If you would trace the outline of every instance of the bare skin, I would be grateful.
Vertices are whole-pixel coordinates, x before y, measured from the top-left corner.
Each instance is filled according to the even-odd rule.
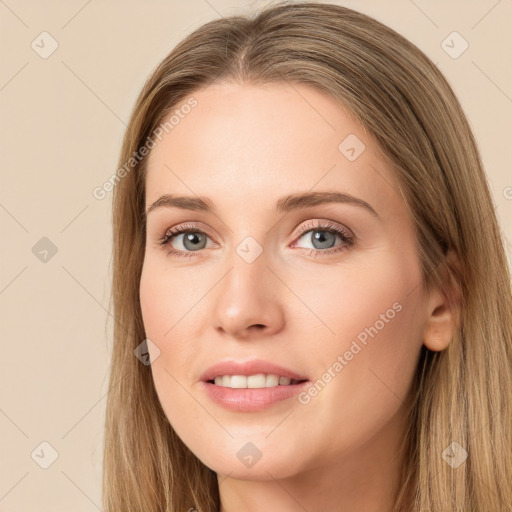
[[[401,466],[398,454],[406,426],[407,407],[421,346],[443,351],[453,336],[455,319],[440,292],[423,293],[414,227],[390,163],[378,149],[376,141],[332,98],[306,85],[280,83],[261,87],[229,83],[214,85],[193,94],[198,104],[151,150],[146,185],[146,208],[165,194],[210,198],[216,213],[169,207],[154,208],[147,215],[146,251],[140,286],[142,314],[147,336],[161,352],[151,365],[156,389],[170,424],[195,455],[218,474],[222,512],[303,511],[391,512]],[[205,393],[201,376],[212,364],[225,360],[242,362],[261,358],[308,377],[310,388],[322,379],[319,391],[287,398],[258,411],[227,410]],[[283,195],[313,192],[341,192],[367,202],[373,209],[353,203],[325,203],[276,214],[273,207]],[[157,242],[170,228],[184,226],[199,237],[187,242],[183,234],[175,236],[163,246]],[[250,442],[262,457],[250,467],[236,454]],[[352,133],[366,146],[351,152],[355,139],[347,146],[338,147]],[[249,264],[236,249],[241,247],[253,255],[259,246],[262,253]],[[343,236],[325,230],[325,222],[344,232]],[[178,257],[172,250],[192,257]]]

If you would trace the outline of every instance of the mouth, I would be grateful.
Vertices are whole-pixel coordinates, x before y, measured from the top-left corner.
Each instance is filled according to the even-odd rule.
[[[226,409],[241,412],[254,412],[263,410],[279,403],[286,403],[290,406],[294,405],[296,401],[287,400],[305,389],[310,382],[308,378],[284,367],[262,360],[252,360],[241,363],[230,361],[224,361],[209,368],[201,377],[201,387],[208,397],[215,403]]]

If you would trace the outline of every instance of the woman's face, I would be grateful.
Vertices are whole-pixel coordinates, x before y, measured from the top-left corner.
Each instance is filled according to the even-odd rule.
[[[149,155],[146,187],[147,237],[140,291],[143,320],[153,360],[151,367],[156,389],[166,415],[178,435],[197,457],[217,473],[245,479],[283,478],[346,460],[362,460],[370,453],[394,453],[403,435],[405,405],[420,352],[427,311],[413,225],[390,164],[379,151],[375,141],[334,99],[308,86],[282,83],[260,87],[230,83],[211,86],[193,94],[194,108],[177,108],[179,114]],[[164,246],[159,243],[167,233],[171,237]]]

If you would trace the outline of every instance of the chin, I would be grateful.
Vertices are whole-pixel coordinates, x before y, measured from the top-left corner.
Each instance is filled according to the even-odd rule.
[[[211,439],[208,446],[187,445],[201,462],[218,474],[241,480],[267,481],[275,479],[291,477],[301,471],[301,467],[305,466],[305,461],[298,457],[296,443],[290,443],[289,447],[284,446],[280,439],[278,446],[263,437],[254,437],[261,440],[253,442],[249,441],[252,436],[247,435],[234,437],[223,441]],[[287,439],[292,440],[293,435]]]

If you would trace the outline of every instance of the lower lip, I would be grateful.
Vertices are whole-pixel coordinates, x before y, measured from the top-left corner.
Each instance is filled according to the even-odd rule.
[[[290,385],[279,385],[274,387],[262,388],[246,388],[238,389],[219,386],[209,382],[200,382],[205,391],[214,402],[223,407],[230,410],[244,412],[253,412],[263,410],[277,403],[290,398],[296,395],[305,389],[310,381],[307,381],[296,384]]]

